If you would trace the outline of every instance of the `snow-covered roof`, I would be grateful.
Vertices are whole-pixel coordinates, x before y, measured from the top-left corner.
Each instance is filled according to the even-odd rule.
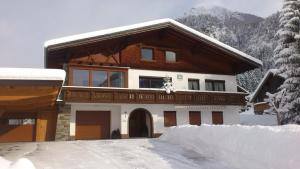
[[[60,47],[65,47],[76,44],[80,44],[90,42],[94,42],[96,38],[97,41],[102,40],[134,34],[163,28],[170,27],[191,35],[196,38],[202,41],[210,44],[218,48],[231,53],[237,57],[246,61],[253,65],[257,66],[261,66],[263,64],[260,60],[253,57],[240,51],[221,42],[180,23],[174,20],[166,18],[168,19],[162,19],[141,23],[125,26],[108,29],[92,32],[81,34],[70,36],[60,38],[46,41],[44,44],[45,49]]]
[[[66,76],[66,72],[64,70],[56,69],[47,69],[27,68],[0,68],[0,80],[51,80],[64,81]]]
[[[254,99],[257,95],[263,86],[271,76],[273,76],[277,69],[272,69],[268,70],[268,71],[260,82],[256,89],[255,90],[250,96],[249,102],[253,102]]]
[[[248,94],[249,94],[249,91],[243,87],[239,85],[237,85],[237,89],[238,88],[244,92]]]

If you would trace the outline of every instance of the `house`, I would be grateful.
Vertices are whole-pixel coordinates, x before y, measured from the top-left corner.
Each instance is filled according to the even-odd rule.
[[[279,86],[284,83],[284,78],[283,78],[280,76],[275,75],[275,73],[276,69],[270,69],[265,75],[253,93],[250,95],[249,102],[250,103],[253,105],[255,115],[256,114],[263,114],[265,110],[269,109],[270,107],[268,103],[265,100],[267,97],[266,93],[275,93]]]
[[[153,21],[82,34],[46,41],[44,47],[46,69],[63,69],[66,73],[66,78],[56,105],[56,119],[55,135],[51,139],[62,140],[107,139],[111,138],[112,133],[120,133],[120,138],[151,137],[158,137],[167,127],[185,124],[239,124],[239,112],[245,104],[246,93],[237,88],[236,75],[261,66],[261,61],[171,19],[161,19]]]

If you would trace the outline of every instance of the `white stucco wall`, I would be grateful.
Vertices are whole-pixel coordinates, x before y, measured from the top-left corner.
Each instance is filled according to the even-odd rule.
[[[189,124],[189,111],[201,111],[201,124],[212,124],[212,111],[223,111],[223,118],[224,124],[239,124],[239,112],[241,108],[240,106],[182,106],[167,104],[161,105],[163,104],[122,104],[121,107],[122,120],[121,125],[121,134],[128,134],[128,119],[130,112],[138,108],[143,108],[147,110],[151,113],[153,120],[154,125],[153,128],[155,133],[161,133],[165,131],[164,122],[164,116],[163,111],[176,111],[176,115],[177,125]]]
[[[194,79],[199,79],[200,89],[200,91],[205,91],[205,79],[218,80],[224,80],[225,82],[225,87],[226,91],[231,92],[237,92],[237,85],[236,78],[235,76],[225,75],[208,74],[192,73],[175,72],[161,71],[147,70],[133,69],[129,69],[128,72],[128,86],[129,88],[138,89],[139,87],[139,78],[140,76],[159,77],[164,77],[168,76],[173,78],[172,79],[174,85],[177,90],[188,90],[188,80],[189,78]],[[178,79],[176,75],[182,75],[182,79]]]
[[[177,125],[189,124],[189,111],[201,111],[201,124],[212,124],[212,111],[222,111],[224,124],[239,124],[239,113],[240,107],[238,106],[184,106],[168,104],[162,105],[164,104],[114,104],[92,103],[71,103],[71,111],[70,134],[71,136],[75,136],[76,124],[76,111],[111,111],[111,131],[116,129],[120,129],[121,134],[128,134],[128,119],[131,112],[138,108],[143,108],[147,110],[151,113],[153,120],[153,127],[154,133],[161,133],[165,131],[164,122],[164,111],[176,111],[176,115]]]

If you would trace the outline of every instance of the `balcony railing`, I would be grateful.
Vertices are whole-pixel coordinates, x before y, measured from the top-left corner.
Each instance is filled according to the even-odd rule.
[[[72,87],[63,87],[63,97],[65,102],[73,102],[96,103],[118,103],[141,104],[176,104],[199,105],[241,105],[239,106],[245,105],[245,98],[246,94],[242,93],[215,92],[203,92],[177,91],[174,93],[168,94],[162,90],[149,90],[127,89],[96,88]]]

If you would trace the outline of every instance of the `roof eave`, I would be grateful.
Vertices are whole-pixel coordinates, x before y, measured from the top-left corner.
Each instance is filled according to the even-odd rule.
[[[109,34],[102,34],[98,36],[96,36],[69,41],[61,42],[63,43],[54,44],[49,41],[45,42],[44,48],[45,54],[45,66],[47,66],[47,55],[48,51],[52,50],[56,50],[68,47],[72,47],[85,44],[99,42],[105,40],[136,34],[150,31],[168,27],[171,27],[176,30],[184,33],[196,38],[201,41],[213,46],[233,56],[238,59],[240,59],[248,63],[254,68],[258,68],[262,66],[263,64],[261,60],[255,58],[225,44],[222,46],[216,43],[212,42],[216,40],[195,30],[175,21],[170,19],[163,19],[162,21],[152,25],[151,24],[143,27],[139,27],[121,31],[117,31]],[[232,50],[230,50],[226,48],[230,48]],[[223,46],[225,45],[226,47]]]

